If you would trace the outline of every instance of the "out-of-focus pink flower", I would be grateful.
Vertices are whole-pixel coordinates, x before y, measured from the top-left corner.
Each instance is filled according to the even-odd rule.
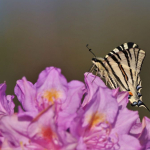
[[[141,120],[137,120],[136,124],[132,127],[131,132],[130,131],[131,135],[132,135],[138,138],[142,147],[142,150],[150,150],[150,119],[146,117],[145,116],[142,120],[142,124],[140,121]]]
[[[7,95],[7,97],[5,93],[6,89],[6,83],[2,83],[1,85],[0,83],[0,117],[4,116],[5,115],[10,115],[14,113],[14,109],[15,105],[14,106],[13,100],[14,96],[12,95]]]
[[[76,115],[77,110],[81,106],[81,101],[85,87],[83,83],[79,81],[72,81],[68,83],[65,78],[61,73],[60,69],[55,68],[50,66],[40,73],[37,83],[33,85],[31,82],[27,81],[24,76],[22,80],[18,80],[15,88],[15,92],[17,96],[23,107],[23,110],[20,106],[18,114],[14,114],[10,116],[3,117],[0,121],[0,130],[2,134],[2,138],[6,139],[2,144],[1,148],[8,148],[17,149],[21,148],[26,149],[49,149],[60,150],[58,149],[65,150],[70,150],[76,141],[69,132],[65,130],[70,127],[70,123]],[[65,119],[69,117],[69,119]]]
[[[119,149],[124,150],[128,149],[133,150],[140,150],[141,146],[138,140],[134,137],[130,135],[129,134],[131,127],[135,124],[138,117],[138,113],[136,112],[130,111],[126,108],[124,106],[126,105],[126,101],[128,94],[124,93],[126,92],[120,93],[117,88],[116,90],[111,90],[104,85],[103,81],[98,78],[98,77],[94,80],[93,81],[94,77],[91,73],[86,78],[86,73],[85,76],[85,80],[87,88],[87,94],[85,98],[85,102],[83,102],[83,106],[82,110],[79,111],[78,115],[74,120],[70,129],[71,134],[79,140],[76,149],[81,149],[77,147],[84,147],[85,150],[97,150],[101,149],[103,150],[110,149],[108,150],[115,149]],[[124,97],[124,103],[122,102],[121,97]],[[133,142],[129,144],[130,140],[131,141]]]
[[[5,116],[1,118],[0,123],[0,129],[1,133],[6,140],[8,144],[7,145],[8,147],[13,148],[21,147],[22,142],[23,143],[26,144],[30,143],[29,142],[27,135],[27,127],[30,122],[27,119],[21,118],[23,120],[19,120],[17,116],[17,114],[14,114],[10,116]],[[6,147],[6,143],[2,143],[5,144],[5,148]]]
[[[14,96],[12,95],[7,95],[7,97],[5,93],[6,89],[6,83],[2,83],[1,85],[0,83],[0,119],[4,117],[4,116],[8,116],[13,114],[14,113],[14,109],[15,105],[14,106],[13,100]],[[5,139],[4,138],[0,130],[0,148],[4,142]],[[1,123],[0,125],[1,127]]]
[[[0,121],[0,130],[3,136],[6,140],[2,142],[2,149],[13,149],[18,150],[16,149],[33,150],[44,150],[48,149],[59,150],[67,149],[67,145],[65,145],[69,139],[65,138],[64,140],[64,135],[66,138],[66,131],[60,131],[65,133],[58,133],[58,128],[55,122],[54,106],[49,106],[38,114],[34,119],[31,119],[31,117],[26,115],[23,117],[24,116],[19,117],[15,114],[11,116],[4,116]],[[70,138],[71,136],[72,135],[68,136]]]

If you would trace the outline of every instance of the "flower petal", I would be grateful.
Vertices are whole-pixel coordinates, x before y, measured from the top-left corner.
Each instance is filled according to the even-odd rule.
[[[120,149],[118,150],[141,150],[141,146],[139,142],[139,140],[132,136],[125,134],[119,137],[119,141]]]
[[[129,103],[128,97],[129,93],[124,91],[120,92],[119,92],[117,96],[117,100],[120,107],[121,106],[122,109],[127,107],[128,101]]]
[[[145,127],[145,126],[142,122],[141,124],[140,118],[138,118],[135,123],[132,127],[130,131],[130,134],[135,137],[138,138],[140,137],[138,136],[140,136],[142,132]]]
[[[81,137],[78,142],[77,147],[76,145],[76,150],[87,150],[85,143],[83,142],[83,138]]]
[[[3,136],[3,137],[7,139],[10,145],[17,147],[21,147],[20,146],[21,143],[25,144],[29,144],[29,139],[27,137],[27,127],[29,123],[30,122],[23,119],[18,120],[18,118],[16,114],[15,114],[11,116],[6,116],[1,118],[0,123],[0,131]]]
[[[35,117],[31,123],[28,128],[28,134],[32,141],[36,142],[37,143],[46,148],[50,148],[55,150],[61,146],[61,143],[60,138],[57,132],[56,127],[54,123],[54,107],[48,107],[48,108],[39,113],[38,116]]]
[[[40,73],[37,83],[36,82],[35,86],[37,90],[37,99],[42,108],[42,104],[44,108],[41,109],[44,109],[49,106],[49,103],[53,104],[55,102],[59,103],[63,103],[66,99],[67,89],[67,81],[65,77],[61,74],[61,70],[57,68],[53,67],[47,67],[45,70]]]
[[[14,91],[17,96],[18,99],[21,103],[25,111],[32,111],[30,112],[34,111],[36,112],[38,111],[36,105],[37,105],[36,102],[36,91],[32,83],[28,81],[27,81],[25,77],[23,77],[22,80],[18,80],[16,85]]]
[[[143,149],[148,150],[146,149],[150,149],[150,119],[146,117],[144,117],[142,121],[143,126],[143,130],[139,139],[141,144],[143,148]]]
[[[10,115],[14,113],[14,109],[15,105],[14,106],[13,100],[14,96],[10,95],[5,96],[7,95],[5,94],[6,88],[6,84],[4,83],[2,84],[0,84],[0,116],[6,114]]]
[[[107,88],[103,88],[99,87],[99,90],[97,87],[97,90],[94,94],[93,92],[93,96],[88,106],[86,106],[88,110],[89,113],[89,109],[91,112],[95,112],[96,111],[104,115],[106,120],[110,123],[113,123],[115,118],[118,111],[118,104],[115,97],[112,96],[113,91]],[[90,109],[89,108],[90,106]]]
[[[67,98],[65,102],[66,103],[63,103],[61,107],[61,111],[58,112],[57,123],[58,121],[58,126],[64,129],[65,130],[70,127],[72,121],[76,115],[76,112],[79,108],[81,104],[81,100],[83,96],[83,94],[84,84],[82,82],[76,81],[71,81],[68,85],[68,93]]]
[[[87,92],[87,94],[82,104],[83,108],[87,103],[89,103],[93,96],[93,94],[98,90],[96,89],[100,87],[103,88],[107,88],[103,81],[97,76],[95,76],[91,73],[85,73],[84,76],[86,78],[84,78],[87,90],[86,94]]]
[[[114,125],[114,128],[112,129],[112,133],[124,134],[128,134],[130,131],[132,127],[136,122],[139,117],[139,116],[137,111],[133,111],[126,109],[128,108],[123,108],[125,109],[120,110],[116,119],[116,121]]]

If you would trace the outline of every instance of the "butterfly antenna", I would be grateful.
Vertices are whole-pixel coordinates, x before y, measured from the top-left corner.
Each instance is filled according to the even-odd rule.
[[[96,55],[91,51],[93,50],[89,48],[88,45],[88,43],[86,46],[91,53],[96,57]]]

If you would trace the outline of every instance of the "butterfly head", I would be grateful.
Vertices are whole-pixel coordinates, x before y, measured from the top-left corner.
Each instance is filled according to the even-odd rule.
[[[94,57],[93,59],[92,57],[92,62],[97,70],[100,71],[100,72],[105,70],[103,66],[103,60],[105,59],[98,57]]]
[[[92,59],[93,64],[94,63],[98,61],[96,57],[95,57],[93,58]]]
[[[92,58],[92,63],[96,65],[96,64],[100,64],[103,63],[104,59],[104,58],[99,57],[96,57]]]

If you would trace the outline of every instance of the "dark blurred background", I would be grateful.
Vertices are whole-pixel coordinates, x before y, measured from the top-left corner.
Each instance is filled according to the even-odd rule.
[[[139,0],[112,0],[114,1],[106,0],[89,0],[85,1],[81,0],[37,0],[14,0],[12,1],[7,0],[3,1],[0,1],[0,71],[1,69],[0,78],[0,83],[7,82],[7,94],[14,94],[14,87],[16,83],[16,80],[21,79],[24,75],[30,81],[34,83],[36,82],[39,73],[48,66],[53,66],[61,68],[63,73],[67,79],[69,81],[74,79],[84,81],[83,73],[89,70],[91,63],[92,54],[88,52],[85,46],[88,42],[89,47],[93,49],[94,53],[98,56],[104,57],[108,53],[114,48],[125,42],[129,42],[129,41],[137,43],[144,51],[145,49],[147,55],[142,68],[141,74],[143,88],[142,92],[143,96],[143,100],[147,105],[150,108],[150,55],[149,45],[150,43],[150,1],[148,0],[143,1]],[[139,110],[140,115],[150,117],[150,113],[144,108],[132,108],[129,106],[130,109],[135,110]],[[15,97],[15,101],[17,104],[17,100]]]

